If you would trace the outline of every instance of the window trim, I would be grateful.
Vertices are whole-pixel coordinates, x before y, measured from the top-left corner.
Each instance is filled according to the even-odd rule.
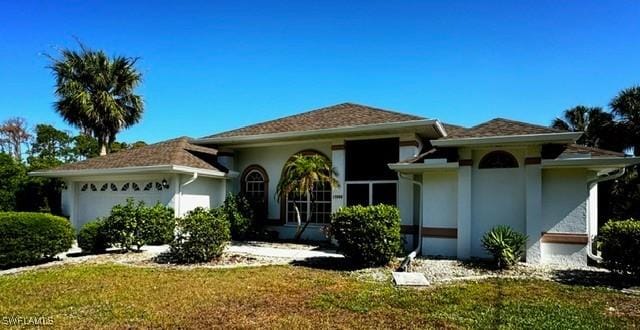
[[[490,151],[484,155],[483,156],[478,163],[478,169],[484,170],[487,169],[510,169],[517,168],[521,167],[516,157],[511,153],[507,151],[503,150],[492,150],[494,151]],[[494,156],[496,155],[500,155],[505,156],[511,158],[511,159],[515,165],[515,166],[498,167],[490,166],[483,165],[483,162],[488,161],[489,156],[490,157]]]
[[[265,218],[257,221],[267,221],[269,213],[268,210],[269,205],[268,201],[269,201],[268,197],[269,193],[269,177],[265,169],[261,165],[253,164],[246,167],[241,176],[241,188],[240,190],[242,195],[245,195],[247,193],[246,189],[247,179],[248,175],[255,171],[256,172],[260,173],[263,178],[264,188],[264,196],[263,200],[264,206],[264,215],[261,215]]]

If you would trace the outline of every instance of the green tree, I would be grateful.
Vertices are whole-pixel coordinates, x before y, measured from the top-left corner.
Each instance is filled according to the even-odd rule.
[[[56,166],[60,164],[76,160],[75,154],[73,149],[72,138],[68,133],[57,129],[51,125],[45,124],[38,124],[35,128],[35,138],[31,146],[28,161],[30,167],[45,168]],[[34,166],[36,162],[43,163],[42,165]]]
[[[315,184],[328,184],[332,187],[338,186],[339,183],[335,177],[336,171],[332,166],[330,160],[323,156],[315,154],[313,155],[294,155],[285,165],[277,187],[276,196],[278,201],[285,200],[292,194],[296,194],[304,196],[310,195],[311,202],[313,200],[312,192]],[[293,204],[296,213],[297,229],[295,239],[299,239],[311,220],[311,203],[307,203],[307,207],[306,212],[307,216],[304,226],[302,226],[300,212],[297,205]]]
[[[15,159],[10,155],[6,153],[0,153],[0,211],[12,211],[16,209],[17,203],[17,196],[27,179],[25,165]]]
[[[640,156],[640,86],[633,86],[619,92],[617,96],[609,103],[613,114],[619,116],[626,128],[628,133],[628,146],[632,148],[635,156]]]
[[[85,133],[81,133],[74,137],[73,140],[74,148],[73,152],[77,158],[77,160],[81,160],[90,158],[98,156],[100,152],[98,142],[95,138],[89,135],[83,134]]]
[[[583,145],[617,151],[622,151],[625,147],[625,134],[619,134],[625,130],[620,124],[616,122],[612,114],[604,111],[599,107],[589,107],[580,105],[564,111],[562,118],[555,118],[552,123],[552,127],[558,129],[576,132],[585,132],[576,143]]]
[[[68,123],[77,127],[83,132],[89,132],[97,139],[101,156],[106,154],[120,131],[129,127],[139,121],[144,109],[142,97],[134,92],[136,88],[141,82],[143,76],[135,67],[138,58],[118,56],[110,57],[102,50],[95,51],[80,44],[80,51],[65,49],[61,51],[59,58],[49,57],[52,61],[50,66],[56,78],[56,88],[55,93],[58,99],[55,104],[55,109]]]

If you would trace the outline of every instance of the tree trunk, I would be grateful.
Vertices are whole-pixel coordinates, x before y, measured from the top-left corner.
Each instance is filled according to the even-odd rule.
[[[100,156],[103,156],[107,154],[107,150],[106,145],[104,142],[100,142],[99,144],[100,148]]]
[[[295,237],[294,238],[295,241],[299,241],[302,235],[308,226],[312,217],[311,208],[312,199],[310,198],[308,203],[307,204],[307,215],[304,226],[300,229],[300,223],[298,226]],[[298,215],[298,219],[300,219],[299,217]]]

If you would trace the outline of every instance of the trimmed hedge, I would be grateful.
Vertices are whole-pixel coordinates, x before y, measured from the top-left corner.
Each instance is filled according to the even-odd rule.
[[[398,209],[394,206],[384,205],[376,205],[374,206],[354,206],[341,208],[333,215],[329,232],[337,240],[341,252],[357,264],[367,266],[375,266],[386,265],[398,254],[402,251],[402,243],[400,229],[400,217]]]
[[[77,241],[78,245],[82,250],[84,252],[88,252],[93,253],[105,251],[110,245],[107,235],[105,231],[104,220],[98,218],[97,220],[84,224],[80,230],[77,236]]]
[[[209,210],[199,207],[187,213],[183,218],[178,219],[177,233],[174,239],[170,245],[169,255],[174,262],[181,263],[196,263],[207,262],[221,256],[227,243],[231,239],[229,222],[221,208]]]
[[[71,248],[75,237],[75,232],[68,220],[64,218],[44,213],[18,212],[1,212],[0,217],[0,268],[32,264],[44,260],[52,258],[57,254],[64,252]]]
[[[143,206],[139,211],[144,225],[143,234],[146,244],[157,245],[169,244],[173,239],[174,231],[176,226],[176,222],[173,209],[165,206],[159,203],[151,207]]]
[[[621,221],[616,221],[610,220],[599,230],[599,234],[597,239],[604,263],[607,268],[614,272],[622,274],[631,274],[635,276],[640,276],[640,221],[632,219]]]
[[[243,240],[247,238],[247,235],[252,226],[252,222],[251,220],[253,216],[250,204],[246,198],[240,195],[234,195],[229,193],[226,198],[222,207],[223,210],[230,224],[231,237],[235,240]]]

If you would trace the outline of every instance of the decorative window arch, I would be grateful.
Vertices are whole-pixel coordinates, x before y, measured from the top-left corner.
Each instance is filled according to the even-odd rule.
[[[254,213],[254,218],[259,221],[267,220],[268,212],[268,188],[269,178],[267,173],[264,168],[259,165],[254,164],[247,167],[243,172],[241,179],[241,192],[243,196],[245,196],[252,206]]]
[[[517,168],[519,167],[517,159],[510,153],[502,150],[498,150],[487,153],[481,160],[479,164],[479,169],[484,169],[507,168]]]
[[[329,182],[320,182],[315,184],[310,195],[306,194],[297,194],[293,193],[289,195],[285,201],[283,201],[282,210],[285,212],[281,216],[284,222],[296,222],[296,214],[294,205],[297,205],[299,210],[302,221],[306,220],[308,211],[311,212],[310,224],[326,224],[330,223],[331,217],[331,200],[332,190]],[[307,156],[318,155],[323,157],[329,159],[326,155],[316,150],[308,149],[295,153],[288,161],[292,159],[296,155],[302,155]]]

